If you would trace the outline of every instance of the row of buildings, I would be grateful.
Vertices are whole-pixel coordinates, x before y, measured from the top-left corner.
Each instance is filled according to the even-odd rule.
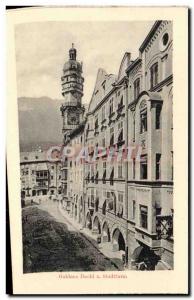
[[[87,161],[83,159],[79,160],[77,156],[63,156],[61,175],[63,202],[63,208],[82,226],[89,229],[102,245],[109,246],[114,251],[125,251],[125,264],[129,265],[134,260],[139,261],[144,260],[151,261],[153,268],[157,267],[158,260],[167,269],[173,269],[173,122],[173,98],[172,51],[173,47],[172,22],[168,21],[156,21],[152,28],[139,48],[139,56],[133,61],[130,53],[125,53],[117,75],[107,74],[105,70],[99,69],[92,97],[86,113],[82,104],[83,89],[82,64],[76,60],[76,50],[73,45],[69,52],[69,60],[64,64],[62,80],[62,93],[64,97],[64,103],[61,108],[63,120],[64,147],[73,148],[78,153],[78,149],[87,148]],[[126,152],[127,146],[130,150]]]
[[[61,107],[64,135],[62,160],[48,160],[43,152],[21,153],[21,197],[27,199],[37,198],[42,195],[47,197],[53,194],[60,195],[63,209],[82,227],[88,229],[102,246],[119,253],[124,253],[125,265],[131,267],[133,262],[148,261],[153,269],[157,269],[159,264],[165,269],[173,269],[173,118],[173,98],[172,51],[173,47],[172,22],[168,21],[156,21],[152,28],[140,46],[139,56],[133,61],[130,53],[125,53],[122,60],[117,75],[107,74],[105,70],[99,68],[93,93],[87,111],[82,103],[84,77],[82,73],[82,64],[77,61],[77,54],[73,44],[69,52],[69,60],[64,64],[63,73],[61,80],[64,103]]]

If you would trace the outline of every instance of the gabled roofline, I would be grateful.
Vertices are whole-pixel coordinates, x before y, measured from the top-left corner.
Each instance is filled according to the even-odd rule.
[[[130,64],[126,70],[127,75],[129,72],[130,71],[137,65],[142,61],[142,59],[138,57],[138,58],[133,61],[132,64]]]
[[[150,31],[144,40],[139,49],[140,52],[142,53],[148,44],[150,40],[153,36],[155,32],[162,22],[161,19],[160,21],[156,21],[152,27]]]

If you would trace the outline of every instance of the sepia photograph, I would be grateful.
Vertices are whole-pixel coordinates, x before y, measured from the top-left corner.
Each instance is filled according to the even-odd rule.
[[[174,61],[174,20],[170,18],[156,18],[151,19],[121,20],[50,20],[16,23],[13,30],[14,42],[15,75],[18,139],[18,183],[21,232],[21,243],[22,271],[23,275],[57,272],[60,279],[108,278],[126,279],[128,274],[146,273],[147,275],[173,273],[175,269],[174,247],[176,206],[174,202],[174,187],[175,169],[174,154],[176,150],[174,144],[174,99],[173,95]]]

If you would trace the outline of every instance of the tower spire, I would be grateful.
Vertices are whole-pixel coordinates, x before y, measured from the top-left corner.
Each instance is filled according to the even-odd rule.
[[[74,47],[74,43],[72,43],[72,47],[69,51],[69,56],[70,60],[76,60],[76,52],[77,52],[75,48]]]

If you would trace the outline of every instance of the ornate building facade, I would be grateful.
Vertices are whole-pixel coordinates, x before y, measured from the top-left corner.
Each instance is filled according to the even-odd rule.
[[[76,150],[72,156],[63,158],[62,180],[63,192],[63,206],[78,223],[92,232],[101,246],[124,255],[125,264],[132,268],[134,263],[148,260],[152,268],[173,269],[173,139],[173,105],[172,86],[173,82],[172,69],[172,23],[168,21],[157,21],[139,48],[139,57],[133,61],[130,53],[125,53],[117,75],[107,74],[105,70],[99,68],[93,94],[86,115],[81,102],[83,91],[82,65],[76,61],[76,52],[74,48],[70,49],[70,60],[65,64],[62,91],[66,100],[62,107],[64,139],[64,146],[71,147]],[[76,67],[76,83],[70,84],[71,80],[70,72],[73,63]],[[79,148],[84,149],[86,159],[76,159]],[[73,114],[70,108],[75,101],[76,103],[74,110]],[[66,76],[70,76],[67,81]]]
[[[46,199],[54,197],[54,198],[58,198],[61,193],[61,162],[60,157],[54,157],[49,160],[48,154],[46,151],[42,151],[38,151],[28,152],[20,152],[20,170],[21,192],[21,197],[23,205],[33,202],[39,202],[39,200]]]

